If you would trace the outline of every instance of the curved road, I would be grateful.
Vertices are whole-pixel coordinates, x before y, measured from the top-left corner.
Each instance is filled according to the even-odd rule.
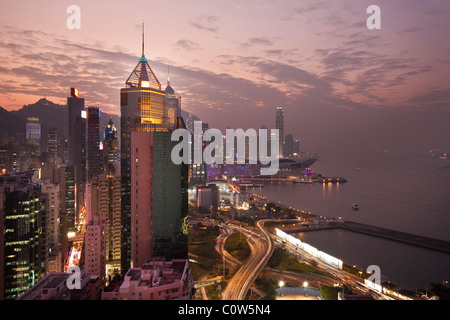
[[[250,231],[243,229],[243,231],[246,235],[252,254],[250,256],[232,278],[224,291],[222,297],[223,300],[244,300],[250,287],[273,253],[274,245],[268,232],[263,228],[263,223],[271,220],[262,220],[255,223],[262,235],[261,236]]]

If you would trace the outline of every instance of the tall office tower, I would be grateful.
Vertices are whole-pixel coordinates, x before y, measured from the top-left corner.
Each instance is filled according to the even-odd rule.
[[[104,131],[103,150],[103,158],[104,168],[106,173],[114,175],[117,172],[114,166],[114,162],[119,158],[118,150],[119,152],[119,145],[117,133],[117,130],[111,118],[110,119]]]
[[[293,152],[294,142],[293,135],[291,134],[287,134],[285,137],[284,151],[284,155],[287,157],[288,157],[292,156]]]
[[[87,178],[90,182],[94,176],[97,176],[103,172],[103,167],[102,150],[100,150],[100,136],[99,127],[100,113],[98,107],[88,107],[87,118],[88,125],[87,130],[88,130],[87,137],[88,141],[87,142],[88,147],[87,160]]]
[[[85,255],[85,272],[92,275],[96,275],[100,277],[100,281],[102,288],[105,283],[106,257],[105,256],[106,246],[105,235],[106,223],[106,219],[104,215],[100,214],[93,216],[86,226],[85,240],[85,247],[84,251]]]
[[[35,157],[39,157],[40,155],[41,133],[41,125],[39,122],[39,118],[33,117],[29,117],[27,118],[26,129],[26,144],[30,146],[30,154],[27,156]]]
[[[167,86],[165,90],[166,97],[165,98],[165,118],[167,122],[167,128],[172,129],[176,123],[176,119],[181,118],[181,96],[175,92],[175,90],[171,87],[170,83],[170,79],[168,79]]]
[[[48,160],[51,164],[56,165],[57,165],[58,161],[58,143],[59,145],[58,139],[58,135],[57,128],[53,127],[49,129],[48,134],[48,142],[47,146]]]
[[[133,71],[125,83],[125,88],[121,89],[120,101],[121,109],[121,124],[120,128],[121,135],[120,142],[121,180],[122,215],[121,244],[121,268],[124,273],[130,268],[131,250],[131,175],[130,171],[134,161],[131,157],[131,132],[167,131],[164,121],[165,109],[165,92],[161,90],[161,84],[153,72],[144,54],[144,41],[142,41],[142,55]]]
[[[19,174],[2,176],[0,183],[0,227],[2,231],[0,234],[0,299],[15,299],[31,287],[38,281],[43,269],[45,268],[45,260],[39,246],[41,241],[40,235],[43,231],[41,230],[42,218],[45,214],[43,207],[45,207],[40,194],[40,186],[33,181],[32,173]]]
[[[132,156],[135,160],[131,168],[131,184],[132,188],[131,207],[132,218],[131,224],[132,228],[131,247],[131,267],[139,267],[152,257],[187,258],[187,235],[183,232],[187,219],[187,176],[188,170],[187,165],[175,165],[171,159],[171,151],[178,142],[171,141],[171,132],[132,132]]]
[[[69,111],[68,124],[69,132],[68,145],[69,165],[74,166],[75,170],[76,195],[75,220],[78,218],[79,212],[84,200],[84,190],[86,179],[86,125],[87,113],[84,107],[84,98],[79,98],[78,91],[76,88],[71,88],[71,97],[67,97],[68,113]],[[71,218],[69,214],[69,228],[71,228]]]
[[[203,185],[205,185],[207,181],[207,167],[204,161],[200,164],[195,164],[190,165],[190,178],[189,182],[190,186]],[[204,141],[203,140],[203,135],[205,131],[209,129],[208,123],[202,123],[202,137],[198,137],[202,142],[202,152],[203,152],[208,143]],[[223,145],[226,146],[226,144]],[[194,138],[195,140],[195,135]],[[192,151],[193,153],[193,148]]]
[[[280,130],[279,131],[279,156],[282,157],[283,157],[284,140],[284,114],[283,107],[277,107],[276,110],[276,129]]]

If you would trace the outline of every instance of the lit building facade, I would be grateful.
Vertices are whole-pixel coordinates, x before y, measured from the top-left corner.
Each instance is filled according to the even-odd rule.
[[[48,134],[48,141],[47,146],[48,160],[50,164],[57,165],[58,163],[58,146],[59,142],[58,141],[58,133],[57,128],[53,127],[49,129]]]
[[[45,220],[46,234],[45,244],[46,248],[46,266],[50,265],[48,264],[51,256],[53,257],[58,254],[59,250],[59,245],[61,236],[60,219],[60,188],[59,184],[51,183],[49,179],[41,182],[41,192],[43,195],[47,195],[46,200],[46,204],[47,208]]]
[[[2,176],[0,180],[0,227],[1,231],[0,236],[0,299],[13,300],[33,286],[45,272],[45,251],[42,252],[40,245],[45,242],[45,230],[41,230],[42,219],[45,215],[45,205],[42,201],[40,185],[36,184],[32,173],[27,173]]]
[[[88,148],[87,153],[87,180],[91,181],[94,176],[97,176],[102,173],[103,167],[102,150],[100,150],[100,134],[99,129],[100,115],[100,111],[98,107],[89,107],[87,113],[87,144]]]
[[[104,131],[104,138],[102,147],[103,149],[103,160],[105,173],[114,175],[117,172],[114,166],[114,162],[119,159],[119,143],[117,134],[117,130],[111,118],[110,119]]]
[[[86,180],[87,153],[86,146],[86,129],[87,113],[84,107],[84,98],[80,98],[78,95],[78,90],[75,88],[71,88],[71,97],[67,97],[67,102],[69,114],[68,120],[69,120],[68,126],[69,130],[68,147],[68,152],[69,158],[68,165],[75,167],[76,200],[75,211],[73,219],[74,219],[74,223],[78,219],[79,211],[83,203],[84,197],[84,188]],[[72,221],[69,220],[69,229],[71,227]],[[69,219],[71,218],[69,214]]]
[[[86,227],[86,231],[84,240],[85,250],[84,248],[85,260],[85,272],[90,274],[99,276],[101,286],[104,286],[106,273],[106,236],[105,232],[106,228],[106,217],[102,214],[97,214],[91,218]]]
[[[142,55],[137,65],[125,83],[125,88],[121,89],[120,97],[121,113],[121,125],[120,130],[121,134],[120,143],[121,179],[121,265],[122,271],[130,269],[131,264],[131,198],[131,168],[133,164],[131,141],[132,132],[167,131],[164,118],[165,114],[165,92],[161,89],[161,85],[148,63],[143,50]]]

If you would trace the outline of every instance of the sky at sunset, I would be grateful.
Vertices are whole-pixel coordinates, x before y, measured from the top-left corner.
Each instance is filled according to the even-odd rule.
[[[258,128],[264,125],[274,128],[276,106],[283,106],[286,118],[285,133],[292,133],[311,152],[323,152],[327,149],[369,145],[373,148],[396,147],[419,148],[450,144],[450,2],[417,0],[335,1],[246,0],[162,1],[3,1],[0,16],[0,106],[8,110],[16,110],[43,97],[64,105],[72,87],[77,87],[87,106],[98,106],[105,112],[120,114],[119,92],[141,55],[141,23],[145,22],[145,56],[165,89],[169,68],[172,87],[182,96],[182,107],[216,128]],[[68,30],[66,8],[73,3],[81,8],[81,30]],[[366,8],[373,4],[381,7],[381,30],[368,30]]]

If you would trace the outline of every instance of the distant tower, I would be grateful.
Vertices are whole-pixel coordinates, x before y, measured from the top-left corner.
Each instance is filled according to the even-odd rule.
[[[282,157],[283,157],[284,140],[284,114],[283,107],[277,107],[276,110],[276,129],[280,130],[279,131],[279,156]]]
[[[297,154],[295,155],[300,155],[300,144],[299,140],[296,139],[294,142],[293,147],[293,153]]]
[[[48,134],[48,141],[47,148],[48,158],[49,162],[55,165],[57,165],[58,161],[58,135],[57,128],[53,127],[49,129]]]
[[[181,98],[173,89],[170,84],[170,79],[168,76],[167,86],[165,90],[166,97],[165,98],[165,116],[167,123],[167,127],[172,130],[178,118],[181,117]]]
[[[294,147],[294,142],[293,135],[291,134],[287,134],[285,137],[284,154],[287,158],[288,157],[292,156]]]
[[[119,145],[117,133],[117,130],[111,118],[110,119],[104,131],[104,138],[102,147],[103,149],[103,162],[107,174],[115,175],[115,169],[113,164],[118,158]]]
[[[26,125],[26,142],[27,144],[32,146],[31,156],[35,157],[39,157],[40,155],[41,132],[41,125],[39,122],[39,118],[32,117],[28,117]]]

